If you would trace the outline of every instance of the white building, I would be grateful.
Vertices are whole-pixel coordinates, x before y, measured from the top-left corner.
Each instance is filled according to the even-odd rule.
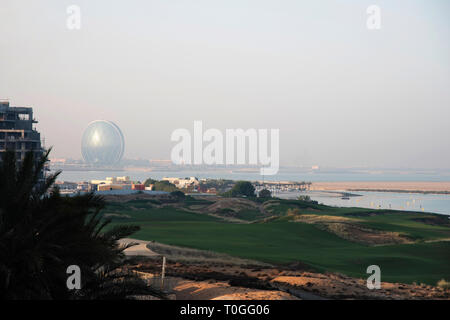
[[[91,183],[94,184],[98,185],[105,184],[128,184],[130,183],[130,179],[129,176],[123,176],[121,177],[106,177],[106,179],[104,180],[91,180]]]
[[[200,184],[198,179],[196,177],[182,178],[170,178],[166,177],[161,180],[167,181],[173,184],[178,187],[178,188],[183,189],[191,187],[195,187],[199,185]]]

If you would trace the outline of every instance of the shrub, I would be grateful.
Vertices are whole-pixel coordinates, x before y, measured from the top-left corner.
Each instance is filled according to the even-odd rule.
[[[310,202],[311,200],[310,196],[306,195],[300,195],[297,199],[301,201],[303,201]]]
[[[246,181],[238,181],[233,187],[230,191],[231,196],[235,197],[242,196],[251,197],[255,197],[255,189],[253,185],[250,182]]]
[[[185,199],[186,197],[186,196],[182,191],[176,190],[178,191],[173,191],[169,194],[172,196],[176,198],[181,201]]]
[[[286,215],[289,217],[296,216],[300,214],[300,210],[297,208],[289,208],[287,211]]]
[[[151,185],[153,185],[153,189],[154,191],[158,191],[171,192],[179,190],[176,186],[168,181],[164,180],[162,180],[160,181],[149,178],[144,183],[145,186],[148,187]]]
[[[271,198],[271,191],[267,189],[262,189],[259,193],[259,197],[262,198]]]
[[[448,290],[450,289],[450,282],[445,280],[446,279],[442,279],[437,282],[437,286],[443,289]]]

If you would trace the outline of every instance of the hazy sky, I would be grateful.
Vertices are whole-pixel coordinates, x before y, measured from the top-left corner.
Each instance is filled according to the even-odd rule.
[[[12,105],[32,106],[39,121],[38,128],[46,140],[46,146],[54,146],[53,157],[81,158],[80,142],[83,131],[90,121],[100,119],[113,120],[123,131],[126,142],[125,156],[131,158],[169,158],[172,145],[170,134],[176,128],[193,129],[193,120],[202,120],[205,128],[280,128],[280,160],[282,165],[409,167],[450,168],[450,0],[393,0],[380,1],[351,0],[319,1],[171,0],[122,1],[100,0],[0,0],[0,98],[9,98]],[[381,8],[381,30],[368,30],[366,8],[373,3]],[[81,7],[81,30],[67,29],[67,7],[73,4]]]

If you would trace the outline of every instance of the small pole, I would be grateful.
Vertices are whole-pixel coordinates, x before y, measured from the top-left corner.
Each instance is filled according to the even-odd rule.
[[[165,289],[164,288],[164,284],[165,272],[166,258],[167,257],[163,256],[162,268],[161,281],[161,290]]]

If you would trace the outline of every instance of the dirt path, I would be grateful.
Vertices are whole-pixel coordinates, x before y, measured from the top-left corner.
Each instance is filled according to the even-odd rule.
[[[125,239],[120,239],[118,242],[123,245],[125,245],[131,243],[139,243],[136,245],[131,247],[124,250],[124,254],[127,256],[138,256],[151,257],[155,257],[160,256],[160,255],[147,248],[147,245],[151,242],[147,241],[139,240],[128,238],[123,238]]]

